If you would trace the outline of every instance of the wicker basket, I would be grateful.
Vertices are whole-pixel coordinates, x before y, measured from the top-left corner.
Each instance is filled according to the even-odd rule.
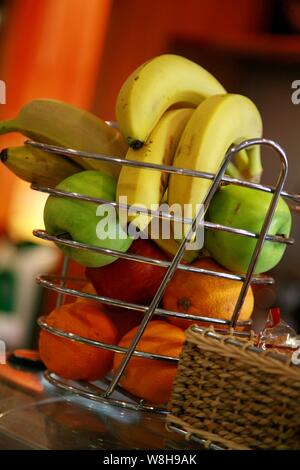
[[[231,332],[225,335],[216,333],[213,328],[203,329],[191,327],[186,331],[186,341],[180,359],[169,407],[170,414],[167,419],[168,423],[175,425],[187,432],[187,438],[192,435],[227,449],[300,449],[300,367],[294,365],[283,355],[267,353],[253,346],[253,339],[243,340],[239,339]]]

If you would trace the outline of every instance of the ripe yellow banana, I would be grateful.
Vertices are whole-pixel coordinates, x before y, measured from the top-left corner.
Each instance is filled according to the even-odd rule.
[[[116,115],[121,131],[131,147],[137,149],[142,146],[165,111],[173,105],[179,105],[183,103],[187,106],[195,107],[209,96],[226,92],[222,85],[207,71],[199,65],[183,57],[170,54],[165,54],[152,59],[137,68],[128,78],[123,85],[118,95],[116,107]]]
[[[152,226],[152,231],[149,230],[149,237],[167,254],[172,258],[177,252],[179,247],[178,241],[174,239],[173,228],[171,224],[170,229],[170,237],[166,238],[163,238],[162,233],[162,224],[154,223],[154,230]],[[183,256],[183,260],[188,263],[191,263],[200,256],[200,251],[196,250],[185,250]],[[167,204],[168,196],[168,190],[167,188],[160,203],[162,204]]]
[[[161,249],[172,257],[176,254],[179,248],[179,244],[171,235],[171,239],[164,239],[160,238],[154,239],[153,240]],[[200,251],[194,250],[186,250],[183,256],[183,260],[188,263],[192,263],[194,261],[199,257],[200,253]]]
[[[171,165],[182,133],[186,124],[194,111],[193,109],[183,108],[181,109],[171,110],[166,112],[156,126],[145,143],[143,147],[138,150],[128,149],[126,159],[159,164]],[[143,168],[123,166],[120,173],[117,188],[117,201],[123,196],[127,196],[127,204],[157,210],[165,191],[169,178],[169,174],[164,172]],[[152,221],[150,216],[141,214],[141,215],[134,217],[133,224],[143,230]]]
[[[5,166],[20,178],[28,182],[36,184],[40,186],[53,187],[72,174],[82,171],[82,168],[74,162],[57,155],[44,152],[40,150],[24,146],[20,146],[2,150],[0,154],[0,159]]]
[[[259,111],[251,100],[241,95],[233,94],[211,96],[198,106],[189,121],[183,133],[173,162],[174,166],[184,167],[201,171],[216,173],[229,147],[243,140],[262,137],[262,121]],[[168,204],[179,203],[182,207],[187,203],[185,217],[194,217],[196,213],[196,205],[202,203],[212,183],[208,180],[172,174],[169,181],[168,194]],[[249,165],[248,169],[252,178],[261,174],[260,147],[252,147],[249,153]]]
[[[111,127],[103,121],[92,114],[86,111],[66,103],[60,101],[47,99],[38,99],[27,103],[20,111],[16,118],[0,122],[0,135],[6,133],[15,131],[20,133],[27,137],[40,142],[51,144],[83,151],[101,153],[111,156],[125,156],[128,147],[119,131]],[[117,165],[91,159],[76,157],[71,157],[84,168],[98,170],[113,177],[117,177],[121,168]]]

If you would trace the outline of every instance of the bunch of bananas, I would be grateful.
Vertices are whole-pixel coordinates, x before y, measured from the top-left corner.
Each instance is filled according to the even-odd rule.
[[[16,118],[0,122],[0,135],[12,132],[18,132],[28,138],[39,142],[82,151],[100,153],[110,156],[125,156],[128,147],[120,132],[92,114],[86,111],[66,103],[57,100],[39,99],[27,103],[20,111]],[[3,163],[18,176],[26,181],[41,185],[46,184],[51,187],[55,186],[66,177],[81,170],[97,170],[115,178],[119,176],[120,166],[95,159],[82,158],[74,155],[69,159],[23,146],[2,150],[0,157]]]
[[[208,72],[200,66],[183,57],[168,54],[159,56],[145,63],[132,73],[121,88],[117,101],[116,113],[120,129],[130,146],[125,159],[168,165],[211,173],[216,173],[226,153],[232,145],[240,143],[244,140],[262,137],[262,122],[259,111],[251,100],[241,95],[227,93],[221,84]],[[120,173],[117,190],[118,196],[126,196],[129,204],[153,209],[158,207],[164,196],[170,208],[176,203],[189,209],[184,215],[189,218],[195,216],[196,206],[203,201],[211,185],[209,180],[174,174],[163,173],[149,169],[123,166]],[[259,181],[262,170],[259,147],[253,147],[237,154],[233,162],[229,164],[227,172],[231,177]],[[159,246],[172,255],[179,249],[176,240],[172,236],[170,240],[155,239]],[[149,216],[142,214],[134,219],[142,231],[151,220]]]
[[[120,131],[88,112],[59,101],[43,99],[31,101],[23,107],[16,118],[0,122],[0,134],[16,131],[33,140],[63,147],[121,157],[139,162],[169,165],[207,172],[215,173],[229,148],[243,140],[262,137],[262,122],[259,112],[250,99],[240,95],[227,93],[221,84],[206,70],[192,61],[177,55],[166,54],[154,58],[143,64],[130,75],[120,90],[116,105],[116,115]],[[148,168],[123,166],[97,160],[74,156],[67,158],[24,146],[2,150],[0,157],[2,162],[20,178],[39,185],[53,187],[67,177],[84,169],[97,170],[118,180],[117,187],[117,197],[126,196],[128,204],[151,208],[159,206],[163,199],[171,206],[175,203],[182,205],[188,204],[190,208],[189,216],[194,216],[196,205],[202,202],[211,184],[209,180],[165,173]],[[227,172],[231,176],[259,182],[262,169],[259,146],[245,151],[241,151],[229,165]],[[169,240],[155,240],[165,251],[174,254],[179,246],[173,237]],[[152,218],[146,214],[140,214],[134,221],[144,231]]]

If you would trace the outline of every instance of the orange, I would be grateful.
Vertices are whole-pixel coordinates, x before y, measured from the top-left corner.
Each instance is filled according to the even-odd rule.
[[[54,372],[64,378],[78,380],[95,380],[104,376],[111,370],[113,362],[113,352],[73,341],[42,330],[40,333],[39,344],[39,349],[42,360],[50,371]],[[117,344],[117,330],[115,325],[106,313],[101,310],[100,305],[97,305],[93,302],[74,302],[74,303],[62,305],[61,307],[52,311],[47,317],[47,323],[52,326],[66,332],[70,332],[86,338],[110,344]]]
[[[143,319],[144,313],[138,311],[121,308],[114,307],[114,309],[109,309],[105,310],[108,316],[112,321],[116,327],[118,336],[118,341],[129,331],[133,328],[139,325]]]
[[[178,270],[171,281],[166,290],[163,299],[163,307],[168,310],[201,316],[212,317],[229,320],[232,316],[237,299],[241,290],[242,282],[220,278],[203,274],[188,272]],[[252,290],[250,286],[242,308],[239,319],[244,321],[250,319],[254,306],[254,298]],[[202,258],[193,263],[192,266],[210,270],[228,272],[217,264],[210,258]],[[207,323],[191,321],[183,319],[169,317],[169,321],[173,324],[185,329],[194,323],[207,326]]]
[[[85,299],[81,298],[81,299],[78,298],[76,302],[91,304],[91,303],[97,306],[104,313],[105,313],[114,325],[116,329],[117,333],[117,342],[130,330],[141,323],[144,313],[139,311],[126,309],[121,307],[107,308],[107,305],[103,304],[96,300]]]
[[[144,314],[141,312],[127,309],[119,307],[114,307],[112,308],[95,300],[78,297],[75,302],[87,302],[96,304],[101,310],[107,314],[114,324],[117,330],[117,340],[119,340],[131,329],[141,323]],[[97,295],[95,290],[91,283],[86,283],[81,290],[84,292]]]
[[[91,283],[87,283],[83,285],[83,286],[80,290],[85,293],[96,295],[97,295],[96,291],[92,285]],[[87,299],[83,297],[77,297],[76,300],[78,302],[87,301],[85,300],[94,301],[91,299]],[[97,302],[96,300],[95,302]]]
[[[140,398],[144,399],[155,404],[164,404],[168,402],[171,392],[174,379],[176,374],[177,364],[168,363],[163,361],[132,357],[123,374],[120,384],[124,389]],[[179,357],[185,337],[184,333],[180,328],[163,321],[153,321],[148,324],[142,337],[138,344],[137,350],[145,352],[153,353],[175,357]],[[129,347],[137,331],[138,327],[129,331],[118,344],[123,347]],[[123,354],[115,354],[113,370],[116,371],[122,359]]]

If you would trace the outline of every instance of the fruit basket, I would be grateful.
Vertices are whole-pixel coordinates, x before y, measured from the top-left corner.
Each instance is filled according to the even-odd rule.
[[[146,353],[136,350],[136,346],[146,327],[153,315],[183,317],[190,320],[196,320],[224,327],[250,326],[251,322],[238,322],[239,313],[250,283],[263,284],[270,284],[274,282],[272,278],[253,275],[256,262],[265,239],[274,240],[278,243],[293,244],[293,239],[266,235],[280,194],[291,201],[299,202],[299,196],[285,192],[283,188],[288,169],[287,157],[281,147],[273,141],[264,139],[255,139],[244,142],[232,149],[227,153],[219,170],[215,175],[168,166],[150,164],[144,164],[119,158],[108,157],[104,155],[77,151],[40,143],[28,140],[27,145],[61,155],[71,156],[75,153],[79,157],[113,161],[117,164],[134,166],[143,165],[156,171],[177,172],[183,175],[190,175],[211,180],[212,184],[204,202],[204,214],[214,194],[220,184],[232,184],[241,185],[267,192],[273,193],[272,202],[260,234],[256,234],[237,229],[210,225],[210,229],[217,230],[228,230],[239,235],[256,238],[257,242],[247,273],[243,275],[214,272],[193,267],[180,263],[189,234],[185,237],[172,261],[165,261],[150,259],[140,256],[88,245],[61,237],[55,237],[42,230],[35,230],[34,233],[37,237],[57,243],[118,256],[122,258],[129,259],[145,263],[150,263],[167,268],[165,277],[150,306],[144,306],[87,293],[80,290],[68,287],[68,259],[65,258],[63,269],[60,277],[54,277],[49,275],[39,276],[37,282],[41,285],[58,293],[58,305],[62,302],[64,294],[96,300],[106,304],[143,312],[144,318],[131,345],[126,351],[121,347],[105,344],[72,334],[67,331],[62,331],[47,324],[47,320],[43,317],[39,319],[39,326],[52,334],[97,347],[124,353],[124,358],[116,374],[108,380],[106,390],[102,389],[95,385],[67,381],[49,372],[45,373],[47,380],[59,387],[98,401],[113,403],[119,406],[149,411],[166,412],[166,408],[154,406],[150,403],[135,398],[127,394],[128,400],[117,400],[112,397],[115,390],[121,390],[118,386],[119,380],[132,355],[149,359],[156,359],[172,363],[178,362],[177,358],[155,354]],[[167,285],[176,269],[195,272],[242,281],[243,285],[234,311],[231,320],[225,320],[188,315],[177,312],[167,311],[159,307],[160,301]],[[272,187],[246,181],[234,179],[224,175],[227,166],[237,151],[254,145],[261,145],[271,147],[281,159],[281,171],[276,186]],[[96,202],[116,205],[118,203],[94,199],[73,193],[67,193],[51,188],[33,186],[33,189],[62,197],[86,199]],[[248,332],[236,331],[238,336],[248,336]],[[191,230],[195,230],[197,221],[196,217],[191,226]],[[168,213],[159,213],[160,217],[171,217]]]
[[[178,56],[165,54],[148,61],[130,75],[120,90],[116,106],[117,124],[105,122],[88,113],[54,101],[38,100],[25,106],[15,119],[0,123],[0,133],[19,131],[29,139],[21,150],[14,149],[2,151],[0,157],[12,171],[32,184],[31,189],[49,194],[44,211],[45,230],[33,230],[36,237],[55,243],[66,254],[61,275],[42,275],[37,278],[39,285],[58,293],[56,316],[41,317],[38,321],[41,328],[40,345],[41,356],[49,370],[45,375],[48,381],[60,388],[97,401],[129,409],[167,413],[168,395],[151,394],[152,382],[159,386],[166,373],[170,393],[184,338],[183,321],[212,325],[221,338],[230,334],[244,344],[252,344],[251,315],[254,301],[251,285],[273,284],[274,280],[265,273],[279,262],[286,246],[295,242],[289,235],[291,220],[289,208],[283,199],[299,204],[300,196],[286,192],[284,188],[288,170],[288,161],[284,151],[275,141],[262,138],[262,119],[254,103],[244,96],[228,93],[216,79],[199,65]],[[74,316],[64,323],[57,322],[64,304],[64,296],[92,301],[94,312],[89,312],[89,319],[97,317],[98,333],[102,306],[113,307],[141,316],[140,324],[125,334],[119,343],[97,336],[72,330]],[[56,361],[55,339],[74,346],[112,353],[114,364],[112,373],[87,376],[65,375],[49,365],[46,349],[42,347],[42,338],[52,338],[52,359]],[[118,296],[123,284],[115,276],[109,280],[116,287],[113,291],[98,288],[88,275],[90,269],[108,269],[126,261],[127,265],[149,266],[164,272],[146,300]],[[230,303],[219,296],[217,308],[213,299],[210,311],[205,313],[204,305],[189,309],[191,298],[180,299],[183,304],[166,303],[169,286],[174,286],[169,298],[176,297],[175,279],[179,273],[185,280],[189,276],[220,281],[220,290],[226,291],[225,282],[236,285]],[[130,217],[132,206],[142,222],[140,230],[148,235],[150,221],[168,222],[174,233],[167,239],[173,242],[172,249],[164,251],[173,257],[156,257],[152,252],[131,251]],[[275,186],[260,185],[261,166],[260,147],[268,147],[280,161],[280,172]],[[104,207],[117,211],[115,222],[109,224],[108,231],[120,229],[113,243],[100,243],[97,237],[98,208]],[[186,258],[188,244],[196,239],[199,231],[206,234],[206,247],[215,264],[205,264]],[[87,267],[86,274],[98,294],[86,290],[82,285],[85,279],[69,277],[69,258]],[[216,449],[222,442],[208,442],[209,438],[178,425],[174,419],[169,428]],[[161,328],[174,331],[174,336],[166,348],[163,334],[155,333],[156,345],[149,341],[149,330],[158,316]],[[224,219],[212,218],[210,213],[219,197],[219,212],[225,212],[223,202],[229,193],[234,201]],[[135,387],[123,385],[130,377],[147,384],[150,392],[137,393]],[[270,245],[277,250],[276,262],[261,263],[261,256]],[[238,224],[235,216],[245,211],[251,212],[251,225]],[[283,206],[287,216],[283,225],[274,229],[274,222]],[[230,248],[216,242],[220,234],[235,239]],[[79,208],[81,233],[70,228]],[[171,208],[175,202],[182,209],[189,205],[188,214],[179,215]],[[251,190],[260,195],[253,206],[241,206],[245,200],[252,201]],[[60,358],[67,363],[75,363],[80,354],[73,349],[73,356]],[[86,236],[90,214],[93,214],[93,236]],[[184,235],[175,234],[175,221],[185,227]],[[78,313],[88,306],[74,302],[71,307]],[[251,293],[250,315],[244,315],[244,308]],[[183,74],[170,88],[169,83],[180,70]],[[244,200],[235,199],[234,192],[244,190]],[[142,363],[144,368],[138,367],[132,375],[132,364]],[[120,223],[123,210],[127,215],[126,224]],[[27,149],[29,154],[25,166],[22,156]],[[66,200],[73,210],[65,213]],[[162,367],[158,373],[154,366],[157,362]],[[125,202],[120,199],[124,195],[130,200]],[[161,204],[167,198],[168,208]],[[189,290],[198,293],[193,284]],[[202,291],[201,297],[212,294]],[[132,276],[131,283],[140,282]],[[102,288],[106,280],[102,273]],[[86,311],[83,318],[89,324]],[[246,239],[248,248],[243,250]]]

